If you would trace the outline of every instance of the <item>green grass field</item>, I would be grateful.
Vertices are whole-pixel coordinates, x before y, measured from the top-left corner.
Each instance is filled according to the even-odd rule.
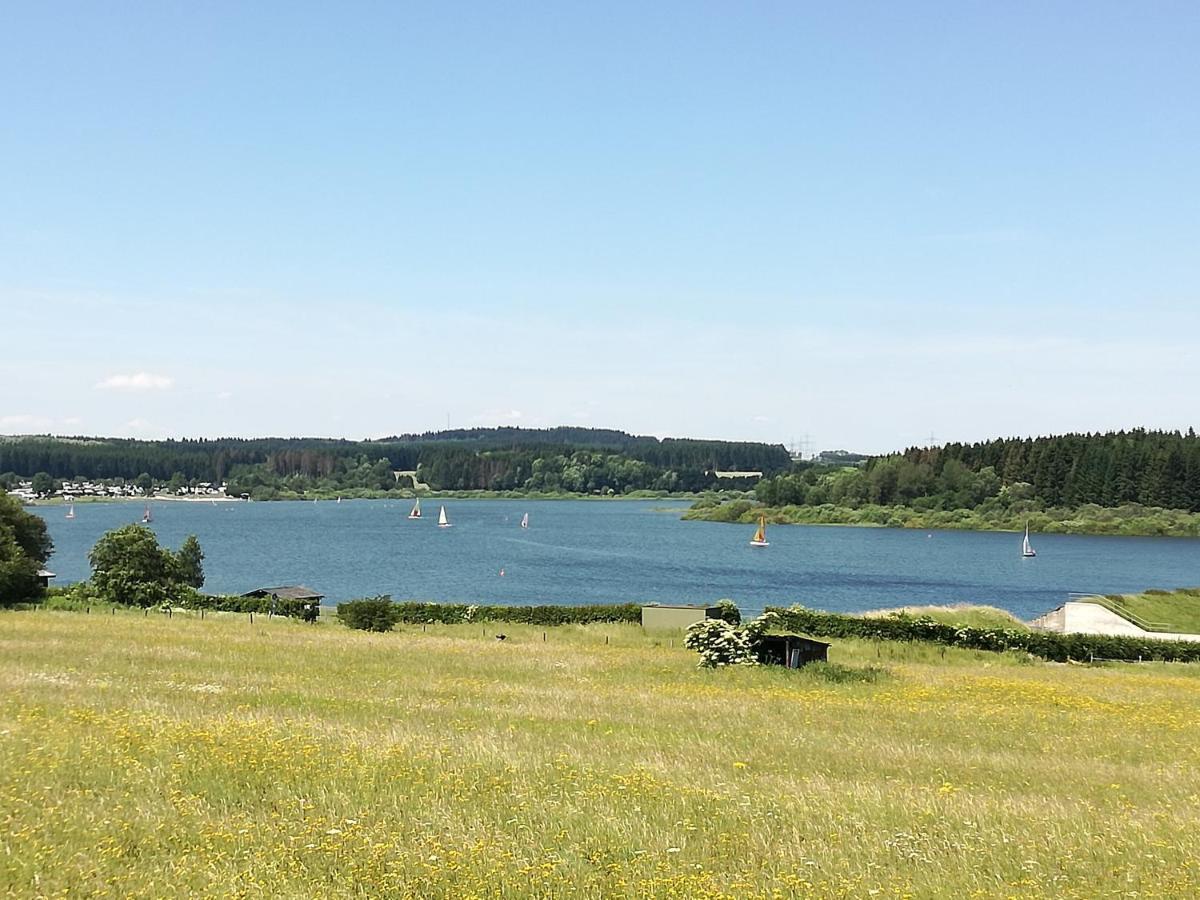
[[[838,667],[794,673],[763,669],[698,671],[694,655],[627,626],[565,627],[548,631],[505,625],[508,641],[494,641],[495,626],[412,627],[386,635],[232,615],[207,617],[33,611],[0,613],[0,889],[6,896],[481,897],[1182,897],[1200,894],[1200,669],[1171,665],[1088,668],[914,644],[836,643],[830,661],[850,667],[884,666],[890,674],[873,681],[841,681]]]
[[[1153,590],[1137,594],[1113,595],[1100,599],[1107,606],[1115,611],[1129,616],[1144,627],[1149,626],[1149,630],[1193,634],[1200,634],[1200,588],[1168,590]]]

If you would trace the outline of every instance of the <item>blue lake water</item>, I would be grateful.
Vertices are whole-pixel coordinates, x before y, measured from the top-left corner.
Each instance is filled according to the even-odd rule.
[[[857,611],[908,604],[987,603],[1028,619],[1060,604],[1070,591],[1127,592],[1148,588],[1200,585],[1200,541],[1192,539],[1033,535],[1037,559],[1021,559],[1019,534],[807,526],[772,526],[769,549],[750,548],[753,527],[679,520],[684,505],[667,501],[556,501],[452,500],[445,503],[454,528],[436,528],[437,503],[425,503],[423,520],[407,520],[410,503],[396,500],[266,503],[155,502],[153,528],[162,543],[176,549],[188,534],[197,534],[205,553],[206,591],[241,593],[260,586],[302,583],[327,595],[326,603],[385,592],[397,599],[487,603],[603,603],[622,602],[703,603],[731,597],[747,612],[794,603],[834,611]],[[141,519],[143,503],[77,504],[76,519],[67,521],[62,507],[39,507],[57,547],[49,565],[59,585],[88,577],[87,553],[104,531]],[[524,512],[530,513],[531,528],[518,528]]]

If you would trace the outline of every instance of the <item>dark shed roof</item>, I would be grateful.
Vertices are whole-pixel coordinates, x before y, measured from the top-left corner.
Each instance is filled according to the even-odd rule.
[[[259,588],[241,595],[247,597],[267,597],[274,595],[282,599],[318,601],[325,596],[303,585],[286,585],[282,586]]]

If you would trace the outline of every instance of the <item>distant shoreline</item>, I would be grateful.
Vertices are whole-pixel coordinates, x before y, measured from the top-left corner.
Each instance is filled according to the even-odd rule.
[[[110,497],[88,496],[43,498],[27,502],[28,506],[60,506],[70,503],[147,503],[152,501],[197,503],[294,502],[336,502],[340,500],[393,500],[397,501],[462,500],[518,500],[547,501],[570,500],[603,501],[694,501],[701,495],[690,493],[656,494],[619,494],[609,495],[552,493],[515,493],[480,491],[433,491],[416,494],[410,491],[392,493],[381,492],[329,494],[267,498],[248,498],[217,495],[205,496],[188,496],[154,495],[147,497]]]

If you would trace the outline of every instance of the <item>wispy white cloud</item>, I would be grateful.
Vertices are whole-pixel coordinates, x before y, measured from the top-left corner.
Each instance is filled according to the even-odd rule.
[[[136,417],[126,422],[125,427],[129,429],[140,431],[144,431],[152,428],[151,423],[144,418]]]
[[[168,376],[143,371],[129,374],[113,374],[95,384],[95,388],[103,390],[138,391],[168,390],[174,385],[174,379]]]

